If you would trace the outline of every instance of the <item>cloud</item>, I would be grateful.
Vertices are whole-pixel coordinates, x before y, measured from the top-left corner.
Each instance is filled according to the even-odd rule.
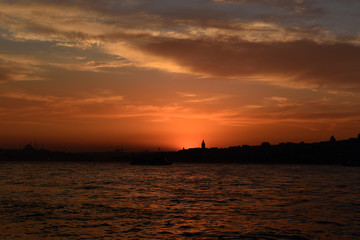
[[[0,83],[15,81],[30,81],[45,80],[41,75],[42,69],[37,66],[38,62],[31,59],[25,59],[9,55],[0,54]]]
[[[230,97],[230,95],[221,95],[217,94],[217,95],[208,96],[204,97],[199,95],[199,94],[183,92],[179,92],[178,95],[183,98],[186,98],[185,103],[210,103],[219,102],[219,100]]]
[[[265,43],[238,41],[225,43],[216,41],[204,40],[186,40],[164,39],[164,40],[146,44],[141,48],[150,54],[163,57],[178,64],[189,71],[195,73],[213,77],[246,78],[255,78],[261,81],[267,81],[274,84],[285,85],[292,85],[326,87],[359,87],[360,71],[358,67],[360,63],[360,46],[343,43],[324,43],[320,44],[312,41],[304,41],[281,42]]]
[[[248,41],[280,41],[297,40],[306,38],[317,39],[331,38],[331,34],[318,26],[286,26],[286,22],[272,21],[268,19],[240,17],[236,15],[224,18],[224,11],[231,9],[221,10],[210,5],[200,5],[217,12],[216,16],[199,16],[199,6],[194,3],[188,5],[194,10],[190,13],[185,13],[186,9],[175,9],[176,4],[171,4],[159,12],[154,11],[156,4],[141,3],[137,8],[126,8],[127,12],[122,9],[123,5],[102,1],[92,1],[86,4],[82,1],[64,2],[67,3],[35,1],[31,3],[22,1],[17,4],[0,4],[0,11],[3,15],[0,19],[0,25],[9,33],[2,36],[18,40],[56,41],[57,45],[84,48],[84,49],[104,44],[108,41],[132,43],[136,45],[155,37],[166,37],[175,39],[236,38]],[[183,11],[183,15],[179,15],[178,18],[168,14]]]
[[[272,96],[274,97],[267,97],[263,99],[267,102],[269,102],[283,103],[287,102],[288,99],[284,97]]]
[[[213,97],[199,98],[195,98],[186,100],[185,102],[190,103],[204,103],[217,102],[222,99],[227,97],[229,96],[211,96]]]
[[[328,127],[340,127],[347,124],[353,124],[360,119],[360,105],[358,101],[342,102],[328,98],[319,98],[298,102],[287,98],[276,96],[266,98],[259,105],[242,105],[230,106],[222,103],[222,107],[214,111],[213,105],[208,107],[206,105],[218,100],[203,98],[199,95],[190,93],[181,94],[176,102],[166,102],[154,104],[131,101],[123,96],[109,92],[101,92],[97,95],[85,94],[79,94],[75,96],[60,96],[41,94],[36,94],[18,91],[1,91],[0,96],[1,122],[12,122],[16,124],[22,124],[57,123],[83,123],[103,121],[118,121],[123,123],[130,120],[141,124],[159,123],[166,125],[177,123],[181,126],[183,121],[211,122],[221,127],[245,127],[250,128],[260,126],[270,126],[281,125],[289,127],[298,127],[312,129]],[[196,102],[186,102],[192,99]]]
[[[115,60],[99,61],[91,60],[87,61],[81,60],[83,62],[79,63],[78,62],[70,63],[48,63],[44,62],[43,65],[46,66],[51,66],[68,70],[75,71],[81,71],[100,72],[105,72],[110,69],[116,69],[124,67],[133,66],[133,64],[125,60]]]
[[[170,103],[163,105],[145,104],[134,102],[130,102],[121,95],[114,95],[105,92],[97,96],[84,96],[64,97],[48,95],[41,95],[18,91],[8,92],[4,91],[0,93],[0,98],[5,99],[3,115],[5,120],[11,117],[13,119],[24,119],[17,122],[43,122],[52,121],[56,122],[71,121],[81,121],[93,119],[105,119],[109,120],[118,119],[126,119],[130,118],[137,119],[143,122],[166,122],[176,118],[189,119],[200,119],[218,122],[221,122],[225,116],[235,114],[224,111],[219,111],[215,112],[204,109],[200,110],[192,107],[183,106],[176,103]],[[9,104],[9,100],[21,100]],[[0,101],[0,110],[2,105]]]
[[[198,96],[198,95],[194,93],[184,92],[178,92],[178,95],[182,97],[190,98]]]
[[[328,90],[328,93],[331,94],[341,96],[354,96],[356,95],[352,92],[348,91],[332,90]]]
[[[120,95],[100,95],[88,97],[62,97],[47,95],[40,95],[27,93],[25,92],[18,91],[14,92],[0,92],[0,97],[2,97],[27,101],[50,103],[58,105],[78,105],[96,103],[110,103],[108,102],[115,103],[124,100],[124,97]]]
[[[92,119],[99,118],[115,111],[126,104],[123,96],[105,92],[101,92],[96,95],[85,94],[69,97],[71,96],[58,96],[42,94],[37,94],[20,91],[0,91],[0,108],[2,117],[0,122],[15,124],[46,124],[44,125],[50,124],[55,125],[59,123],[82,122],[83,123]]]
[[[108,68],[118,68],[130,66],[153,68],[171,72],[180,72],[206,77],[218,77],[254,80],[282,86],[301,87],[325,87],[330,88],[337,87],[349,89],[359,88],[360,39],[352,34],[346,38],[330,31],[328,27],[317,24],[309,25],[293,25],[286,22],[293,13],[288,13],[284,20],[265,20],[257,16],[264,11],[264,6],[273,5],[285,9],[292,9],[296,12],[310,12],[316,8],[310,1],[260,0],[255,1],[241,0],[217,0],[216,3],[234,4],[254,7],[253,17],[242,17],[233,13],[230,8],[221,9],[209,3],[204,6],[217,13],[216,18],[207,16],[197,16],[199,5],[189,2],[190,13],[171,16],[165,12],[176,12],[177,2],[169,2],[158,11],[154,6],[162,1],[154,1],[152,5],[142,1],[131,2],[93,1],[88,2],[76,1],[17,1],[13,4],[0,3],[0,26],[5,32],[1,35],[5,38],[20,41],[32,41],[53,42],[55,46],[84,49],[96,48],[105,53],[116,55],[127,60],[122,62],[89,60],[81,63],[40,63],[44,66],[51,65],[72,70],[99,71]],[[0,76],[3,82],[18,79],[37,79],[24,69],[8,73],[6,64],[1,70]],[[224,12],[229,12],[231,17],[225,17]]]

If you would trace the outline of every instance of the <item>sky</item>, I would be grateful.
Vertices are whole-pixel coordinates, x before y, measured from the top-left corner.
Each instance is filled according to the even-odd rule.
[[[326,141],[333,135],[339,140],[357,136],[360,131],[360,2],[356,0],[120,0],[31,0],[0,0],[0,148],[19,148],[31,143],[50,149],[67,151],[112,150],[118,146],[126,150],[175,150],[200,146],[203,138],[209,148],[260,144],[265,141],[274,144],[285,142],[307,142]]]

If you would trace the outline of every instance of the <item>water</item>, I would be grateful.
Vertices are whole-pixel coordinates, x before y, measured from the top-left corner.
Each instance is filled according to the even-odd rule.
[[[360,239],[360,168],[336,166],[253,165],[218,165],[202,164],[162,166],[134,166],[118,163],[0,163],[0,239],[198,239]]]

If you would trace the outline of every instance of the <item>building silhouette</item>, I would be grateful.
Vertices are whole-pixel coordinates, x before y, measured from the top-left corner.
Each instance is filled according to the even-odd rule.
[[[204,139],[201,144],[201,148],[204,149],[206,148],[205,145]]]

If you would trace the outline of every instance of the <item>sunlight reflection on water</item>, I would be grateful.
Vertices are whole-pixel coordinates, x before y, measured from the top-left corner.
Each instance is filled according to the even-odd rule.
[[[345,239],[360,239],[360,168],[337,166],[262,165],[224,165],[196,164],[164,166],[134,166],[118,163],[0,163],[0,239],[171,239]]]

